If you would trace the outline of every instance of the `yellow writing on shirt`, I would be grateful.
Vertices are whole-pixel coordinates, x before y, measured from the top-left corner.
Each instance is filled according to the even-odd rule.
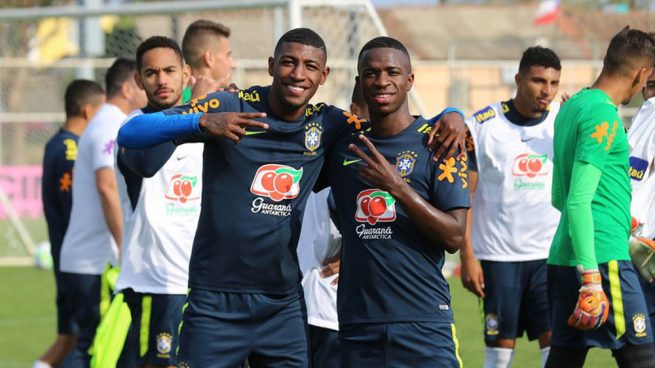
[[[305,115],[307,117],[311,116],[312,115],[321,111],[321,109],[326,105],[322,103],[320,103],[314,106],[310,105],[306,108]]]
[[[249,102],[260,102],[260,96],[258,92],[256,91],[250,92],[246,92],[242,90],[239,90],[238,95],[238,97],[244,101]]]
[[[217,98],[212,98],[211,100],[205,101],[200,102],[200,99],[195,99],[191,101],[189,110],[186,112],[182,112],[182,114],[204,113],[208,112],[210,108],[212,109],[216,109],[220,106],[220,102]]]
[[[77,151],[78,153],[76,141],[72,139],[66,139],[62,142],[66,147],[65,156],[67,161],[75,161],[77,157]]]
[[[608,136],[609,123],[608,122],[604,122],[600,124],[595,126],[595,130],[591,135],[591,139],[596,139],[599,144],[603,143],[604,137]]]
[[[619,124],[616,120],[613,124],[612,130],[611,133],[607,139],[607,143],[605,149],[607,151],[608,151],[613,143],[616,133]]]
[[[468,176],[467,169],[468,171],[467,157],[464,153],[458,157],[458,164],[459,162],[461,168],[457,174],[460,178],[462,185],[462,189],[464,189],[468,188]]]

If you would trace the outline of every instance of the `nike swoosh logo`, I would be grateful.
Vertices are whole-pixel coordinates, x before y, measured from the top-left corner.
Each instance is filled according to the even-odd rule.
[[[265,130],[257,131],[249,131],[247,129],[245,134],[246,136],[253,135],[262,134],[267,132]]]
[[[189,155],[185,155],[183,156],[176,156],[176,158],[178,161],[183,159],[187,157]]]
[[[347,166],[357,162],[362,161],[361,159],[347,160],[349,159],[344,158],[343,165],[343,166]]]
[[[536,137],[525,136],[527,137],[521,137],[521,142],[526,142],[535,138]]]

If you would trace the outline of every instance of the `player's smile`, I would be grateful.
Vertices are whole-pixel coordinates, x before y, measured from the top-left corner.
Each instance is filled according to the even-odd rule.
[[[285,85],[287,90],[289,93],[289,94],[297,96],[302,96],[308,88],[300,86],[292,85],[293,84],[288,84],[286,85]]]
[[[269,58],[269,75],[273,76],[269,101],[273,110],[278,116],[294,120],[301,115],[308,102],[314,95],[320,85],[324,83],[330,70],[325,65],[325,51],[319,48],[295,42],[288,42],[281,45],[274,58]]]
[[[359,68],[360,78],[363,94],[369,105],[369,112],[376,110],[385,115],[390,112],[397,111],[399,106],[403,103],[406,96],[406,92],[410,89],[413,82],[413,76],[410,71],[411,67],[405,55],[399,50],[391,48],[378,48],[366,51],[360,62]]]

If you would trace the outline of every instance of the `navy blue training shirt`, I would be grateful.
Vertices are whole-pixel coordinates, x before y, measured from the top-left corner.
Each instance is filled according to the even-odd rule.
[[[324,174],[332,187],[343,239],[338,295],[339,324],[406,322],[453,322],[449,288],[441,271],[444,261],[444,250],[439,244],[431,243],[397,201],[386,192],[371,186],[359,176],[361,161],[348,147],[348,143],[354,143],[368,153],[367,149],[357,138],[357,134],[352,134],[350,138],[342,140],[330,154]],[[446,211],[470,206],[466,157],[459,159],[451,158],[443,162],[434,162],[426,142],[431,123],[420,117],[401,133],[392,137],[376,138],[369,132],[364,132],[379,152],[393,164],[404,179],[418,194],[439,210]]]
[[[183,106],[165,110],[165,114],[191,114],[199,112],[266,112],[268,117],[260,120],[270,125],[267,130],[247,128],[248,132],[238,144],[224,138],[210,137],[198,132],[188,140],[204,140],[202,209],[190,261],[189,287],[229,292],[280,293],[296,292],[300,279],[296,250],[305,203],[323,166],[325,150],[333,146],[340,136],[347,136],[356,126],[360,129],[362,121],[338,108],[321,104],[307,107],[305,114],[296,121],[284,121],[274,117],[267,103],[269,88],[257,86],[237,93],[217,92]]]
[[[72,204],[72,179],[74,163],[77,157],[77,146],[78,136],[62,128],[47,142],[44,153],[42,181],[42,199],[44,212],[47,224],[53,259],[54,269],[58,271],[60,251],[64,236],[69,223]]]

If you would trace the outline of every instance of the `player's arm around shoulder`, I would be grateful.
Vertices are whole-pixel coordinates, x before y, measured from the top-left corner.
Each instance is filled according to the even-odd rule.
[[[428,237],[431,241],[443,247],[448,252],[453,253],[459,249],[464,238],[466,226],[466,210],[469,206],[468,182],[464,181],[462,185],[465,196],[461,205],[452,206],[450,210],[442,211],[422,197],[401,177],[396,169],[374,146],[365,136],[361,135],[359,139],[369,150],[370,156],[355,145],[350,146],[351,150],[364,161],[359,175],[369,183],[389,193],[395,200],[401,204],[410,218],[415,221],[416,225],[424,235]],[[458,158],[452,157],[444,161],[443,165],[447,166],[444,176],[441,180],[451,180],[455,182],[453,175],[458,178],[457,185],[461,185],[459,179],[464,180],[461,175],[466,173],[466,155]]]

